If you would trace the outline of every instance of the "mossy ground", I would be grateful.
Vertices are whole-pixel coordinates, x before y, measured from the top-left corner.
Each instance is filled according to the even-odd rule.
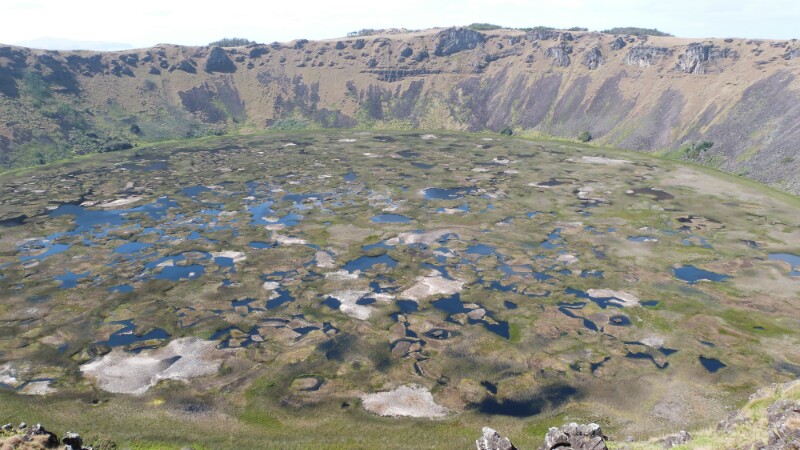
[[[468,448],[483,425],[496,427],[524,449],[538,446],[547,427],[570,421],[596,421],[614,438],[654,436],[665,429],[702,428],[719,420],[758,386],[790,380],[800,360],[795,331],[800,321],[794,304],[800,283],[787,264],[767,259],[771,251],[798,253],[800,203],[796,198],[708,169],[617,150],[562,141],[442,132],[343,131],[335,132],[284,132],[178,141],[0,175],[0,219],[11,219],[0,230],[0,361],[10,364],[19,383],[46,378],[57,392],[38,398],[0,390],[0,420],[42,421],[57,430],[91,428],[133,448],[259,448],[266,442],[281,448],[365,448],[382,441],[384,447]],[[217,375],[183,383],[161,382],[141,397],[104,393],[81,375],[80,365],[109,351],[98,345],[120,331],[122,320],[135,320],[137,335],[161,329],[171,337],[135,344],[158,346],[187,335],[206,339],[231,326],[240,331],[217,336],[229,355]],[[333,293],[343,290],[384,291],[397,298],[431,270],[464,282],[459,302],[485,310],[487,316],[477,321],[433,307],[437,296],[420,299],[418,311],[399,316],[396,302],[365,302],[371,317],[361,321],[323,303]],[[358,396],[411,383],[421,384],[455,414],[441,420],[380,418],[361,409]],[[624,291],[653,304],[621,308],[574,295],[594,288]],[[676,278],[672,269],[688,264],[730,277],[727,281],[688,283]],[[355,281],[327,276],[366,255],[396,262],[364,268]],[[53,213],[68,204],[102,212],[99,225],[81,228],[74,215]],[[390,243],[402,233],[447,230],[425,245]],[[202,267],[203,272],[175,281],[160,279],[167,261],[176,267]],[[326,381],[318,391],[298,391],[293,380],[311,374]],[[471,188],[443,199],[425,199],[424,188]],[[279,306],[263,306],[277,295],[263,283],[275,283],[294,299]],[[247,258],[231,266],[208,255],[221,251],[242,252]],[[661,189],[673,197],[662,200],[631,192],[639,187]],[[385,213],[403,215],[408,223],[375,223],[371,217]],[[713,374],[701,366],[699,356],[721,360],[726,366]],[[68,272],[84,275],[71,288],[54,279]],[[420,351],[397,351],[397,343],[405,339],[420,344]],[[424,334],[438,328],[455,333],[440,341]],[[320,266],[317,252],[328,252],[334,266]],[[130,198],[130,205],[102,208],[103,203]],[[146,244],[141,251],[119,250],[128,242]],[[629,326],[611,324],[614,315],[627,317]],[[111,292],[108,288],[128,284],[133,292]],[[606,164],[583,156],[629,161]],[[507,336],[491,332],[507,324]],[[294,236],[308,245],[287,243]]]

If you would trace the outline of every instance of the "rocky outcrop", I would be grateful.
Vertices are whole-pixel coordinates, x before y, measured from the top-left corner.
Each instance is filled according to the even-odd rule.
[[[548,48],[545,53],[545,56],[551,58],[554,65],[561,67],[568,67],[571,61],[569,56],[572,52],[572,46],[567,45],[567,44],[563,42],[556,46]]]
[[[691,434],[686,431],[682,430],[675,434],[668,436],[660,441],[664,448],[670,448],[688,443],[692,438]]]
[[[593,47],[584,54],[583,62],[585,66],[591,70],[597,69],[604,61],[602,53],[599,47]]]
[[[672,55],[672,51],[668,48],[642,45],[630,49],[623,62],[628,65],[635,65],[641,67],[648,67],[658,62],[664,58]]]
[[[232,73],[236,71],[236,65],[230,59],[222,48],[218,47],[211,48],[211,50],[205,64],[205,71],[211,73],[215,72],[224,73]]]
[[[627,45],[626,44],[625,40],[621,37],[616,37],[612,42],[610,46],[612,50],[616,51],[621,49],[625,47]]]
[[[476,442],[477,450],[517,450],[516,448],[508,438],[502,436],[495,430],[485,426],[482,430],[482,435]]]
[[[196,74],[196,68],[192,61],[188,60],[183,60],[175,67],[179,70],[192,74]]]
[[[438,40],[434,54],[439,57],[451,55],[462,51],[474,49],[485,42],[484,36],[479,32],[466,28],[451,28],[440,32],[437,36]]]
[[[762,449],[766,450],[793,450],[800,449],[800,402],[796,401],[782,400],[772,404],[768,410],[768,445]]]
[[[697,74],[705,74],[708,70],[709,63],[719,59],[725,58],[731,55],[730,49],[718,47],[712,44],[707,44],[693,43],[688,46],[683,54],[679,56],[676,68],[686,73]]]
[[[66,432],[61,440],[53,433],[40,424],[29,427],[23,421],[19,426],[15,427],[11,424],[3,425],[0,429],[0,448],[4,449],[8,448],[41,449],[39,448],[70,450],[89,450],[92,448],[84,446],[83,438],[77,433],[71,432]],[[105,441],[101,444],[103,448],[116,448],[116,445],[110,441]]]
[[[552,450],[558,448],[581,450],[607,450],[606,439],[599,425],[594,423],[581,425],[575,423],[571,423],[560,428],[551,427],[546,435],[544,444],[539,450]]]

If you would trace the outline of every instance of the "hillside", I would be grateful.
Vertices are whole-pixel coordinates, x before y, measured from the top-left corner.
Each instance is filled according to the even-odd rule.
[[[585,130],[599,143],[691,160],[746,176],[790,192],[800,193],[800,165],[795,144],[800,138],[800,85],[798,81],[800,46],[796,41],[761,41],[742,39],[714,39],[699,41],[679,38],[620,36],[590,32],[493,30],[480,32],[460,27],[317,41],[298,41],[232,48],[161,45],[152,48],[110,53],[41,51],[18,47],[0,47],[0,165],[5,168],[38,164],[78,154],[122,149],[143,143],[167,139],[274,128],[438,128],[456,130],[499,130],[510,126],[516,133],[553,135],[574,138]]]

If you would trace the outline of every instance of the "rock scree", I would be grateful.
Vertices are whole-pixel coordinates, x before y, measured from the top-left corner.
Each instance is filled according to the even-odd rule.
[[[539,450],[552,450],[556,448],[560,448],[582,450],[607,450],[606,441],[607,437],[603,435],[602,431],[599,425],[594,423],[580,425],[575,423],[571,423],[560,428],[551,427],[546,435],[544,444]]]
[[[518,450],[507,437],[503,437],[494,429],[487,427],[483,427],[482,431],[482,435],[476,442],[477,450]]]

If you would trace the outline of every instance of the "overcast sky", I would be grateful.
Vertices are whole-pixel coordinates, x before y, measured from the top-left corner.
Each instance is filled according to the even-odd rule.
[[[0,27],[0,43],[13,44],[44,37],[78,40],[127,43],[135,47],[147,47],[159,43],[203,45],[223,37],[243,37],[260,42],[287,41],[297,38],[320,39],[339,37],[363,28],[404,28],[415,29],[486,22],[512,27],[525,27],[543,25],[563,28],[577,26],[597,30],[618,26],[635,26],[658,29],[683,37],[739,37],[773,39],[800,38],[800,1],[796,0],[412,0],[307,0],[303,1],[143,0],[124,2],[109,0],[0,0],[2,23]]]

